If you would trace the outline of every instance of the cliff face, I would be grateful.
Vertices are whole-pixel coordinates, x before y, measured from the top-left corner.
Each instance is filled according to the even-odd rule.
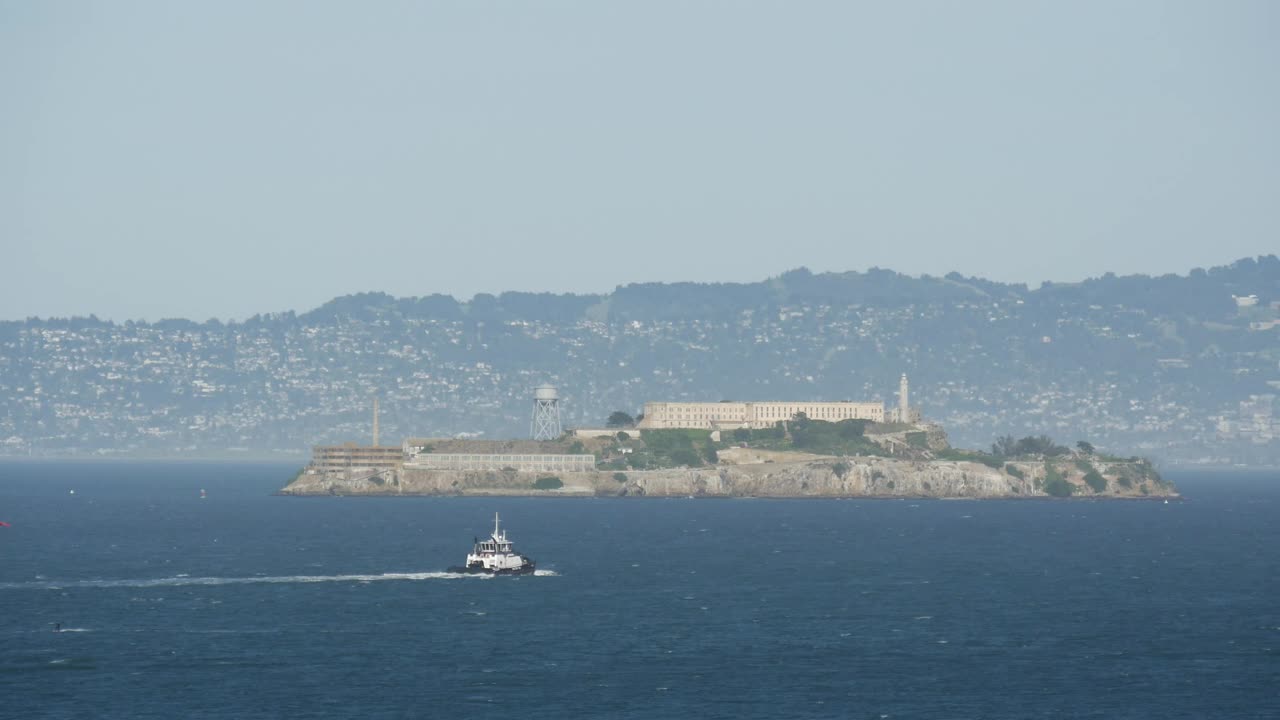
[[[1107,483],[1100,492],[1087,485],[1083,469],[1058,463],[1051,468],[1040,462],[1014,462],[999,470],[978,463],[949,461],[910,461],[868,457],[819,459],[809,455],[804,461],[788,462],[767,461],[754,464],[617,473],[605,471],[558,474],[563,486],[554,490],[534,489],[534,481],[550,476],[546,473],[403,470],[347,476],[304,473],[281,491],[288,495],[491,495],[676,497],[903,497],[982,498],[1048,497],[1050,473],[1060,476],[1076,497],[1177,497],[1176,489],[1142,467],[1129,463],[1097,463],[1093,466]]]

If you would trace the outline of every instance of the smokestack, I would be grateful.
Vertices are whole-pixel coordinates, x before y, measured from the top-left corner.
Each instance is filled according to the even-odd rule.
[[[372,438],[373,446],[375,447],[379,446],[379,400],[376,394],[373,400],[373,421]]]

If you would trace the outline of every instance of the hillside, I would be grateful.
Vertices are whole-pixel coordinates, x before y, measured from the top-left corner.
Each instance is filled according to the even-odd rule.
[[[1280,464],[1280,262],[1270,255],[1184,275],[1103,277],[1076,284],[1047,284],[1036,289],[957,275],[910,277],[886,270],[840,273],[789,272],[755,284],[628,284],[607,295],[504,293],[459,301],[443,295],[403,298],[374,293],[340,297],[311,312],[258,315],[241,322],[171,320],[115,323],[86,318],[0,322],[0,454],[188,456],[220,454],[305,456],[310,445],[367,439],[370,397],[382,397],[382,437],[443,436],[521,437],[528,434],[531,387],[546,381],[559,386],[567,425],[594,426],[615,409],[637,413],[646,400],[799,399],[892,400],[900,372],[910,374],[914,402],[963,446],[985,447],[1001,432],[1093,438],[1100,448],[1125,448],[1169,462]]]

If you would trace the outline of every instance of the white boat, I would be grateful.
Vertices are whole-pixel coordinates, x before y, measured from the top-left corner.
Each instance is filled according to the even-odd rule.
[[[533,559],[518,554],[513,545],[507,538],[505,531],[501,530],[499,515],[495,512],[495,526],[490,538],[482,541],[476,538],[472,552],[468,554],[465,566],[452,566],[447,571],[455,573],[506,575],[531,574],[536,569]]]

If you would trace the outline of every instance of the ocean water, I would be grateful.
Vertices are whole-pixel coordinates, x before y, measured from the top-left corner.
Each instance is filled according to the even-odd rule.
[[[289,466],[223,463],[0,463],[0,562],[0,717],[225,718],[1280,718],[1280,476],[1273,474],[1179,474],[1186,502],[385,498],[289,498],[270,495],[293,474]],[[462,561],[474,537],[487,532],[499,510],[514,542],[540,563],[537,577],[455,577],[442,571]]]

